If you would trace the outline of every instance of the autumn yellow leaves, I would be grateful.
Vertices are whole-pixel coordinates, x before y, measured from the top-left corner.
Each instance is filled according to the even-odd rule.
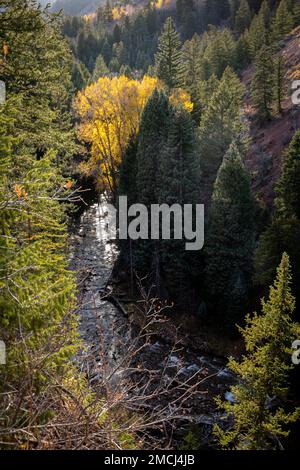
[[[75,108],[80,120],[78,131],[79,138],[91,146],[90,160],[82,163],[80,167],[82,172],[87,175],[93,176],[100,190],[107,190],[115,195],[118,184],[118,172],[122,157],[130,140],[137,134],[142,111],[148,99],[156,88],[160,89],[164,86],[158,79],[145,75],[141,81],[121,76],[111,78],[107,77],[102,77],[77,95],[75,102]],[[176,89],[170,97],[170,102],[174,105],[183,105],[187,110],[192,111],[193,105],[188,94],[184,90]]]

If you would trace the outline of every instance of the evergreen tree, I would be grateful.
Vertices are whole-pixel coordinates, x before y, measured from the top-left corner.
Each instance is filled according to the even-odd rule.
[[[109,70],[101,54],[97,57],[97,58],[92,76],[91,78],[92,82],[95,82],[101,77],[109,75]]]
[[[209,66],[209,70],[210,74],[214,73],[217,77],[217,78],[221,78],[222,75],[227,66],[233,67],[235,65],[236,53],[236,44],[232,35],[230,31],[227,28],[221,31],[212,31],[212,36],[210,39],[209,43],[205,50],[204,56],[204,60],[208,62]]]
[[[199,92],[198,90],[199,86],[200,64],[200,40],[199,36],[195,34],[190,41],[186,41],[183,46],[182,52],[182,56],[184,67],[184,87],[189,93],[191,97],[192,101],[194,105],[193,112],[193,118],[198,125],[200,121],[201,109],[201,103],[199,99]]]
[[[66,42],[61,35],[61,24],[57,17],[53,18],[49,13],[35,7],[31,1],[9,0],[2,0],[0,20],[0,49],[6,46],[6,58],[0,62],[0,71],[1,79],[5,82],[8,96],[12,94],[19,94],[19,112],[14,124],[13,135],[18,135],[19,141],[18,151],[22,152],[22,145],[29,144],[30,152],[39,159],[50,147],[58,152],[59,158],[67,160],[74,150],[74,134],[71,129],[70,113],[66,111],[70,107],[72,57]]]
[[[5,414],[6,425],[9,430],[9,437],[3,427],[2,440],[20,447],[19,420],[30,414],[30,422],[25,418],[27,430],[47,425],[47,421],[58,410],[49,397],[47,410],[39,404],[44,403],[49,389],[57,387],[57,381],[63,379],[72,367],[70,361],[77,349],[76,319],[73,314],[75,306],[75,281],[73,273],[67,268],[66,245],[67,234],[65,208],[61,201],[68,198],[69,181],[62,178],[55,153],[48,147],[42,158],[37,159],[35,153],[35,140],[30,144],[31,134],[26,123],[28,109],[24,103],[22,95],[33,95],[29,105],[49,104],[42,93],[51,93],[51,88],[35,93],[34,86],[23,88],[21,93],[9,93],[6,103],[0,107],[0,266],[1,273],[0,286],[0,331],[5,333],[5,340],[9,346],[6,367],[0,370],[0,385],[1,395],[9,397],[10,405],[9,409],[2,403]],[[14,3],[8,6],[13,9],[11,19],[18,18],[17,40],[26,44],[27,33],[23,36],[21,19],[25,4]],[[33,137],[46,144],[43,125],[38,125]],[[46,107],[39,116],[45,118],[44,127],[50,129],[48,115],[50,110]],[[16,90],[19,84],[11,79],[10,88]],[[47,55],[47,46],[38,53]],[[29,13],[31,4],[27,4],[24,12]],[[42,77],[44,72],[39,67],[37,56],[37,67]],[[27,404],[28,397],[34,397],[33,403]],[[22,403],[22,410],[15,403]],[[58,66],[54,59],[52,67]],[[59,119],[59,111],[54,116]],[[31,14],[37,14],[35,8]],[[24,121],[21,129],[20,121]]]
[[[108,65],[112,57],[112,49],[110,45],[106,39],[102,47],[101,54],[106,64],[107,65]]]
[[[112,8],[109,0],[106,0],[106,1],[103,12],[103,20],[105,24],[109,24],[112,23],[113,19]]]
[[[199,150],[195,127],[191,115],[182,108],[171,107],[164,93],[155,91],[149,100],[143,112],[138,139],[138,145],[136,163],[136,187],[137,201],[146,205],[149,209],[150,214],[152,204],[166,204],[170,206],[174,204],[194,204],[199,203],[200,182],[199,155]],[[193,254],[186,252],[184,240],[174,240],[174,228],[171,228],[171,240],[141,240],[131,245],[136,271],[141,274],[150,274],[150,279],[154,281],[158,293],[162,284],[172,298],[178,301],[190,286],[191,280],[198,275],[199,267],[197,257]],[[131,184],[127,183],[128,189]],[[151,225],[149,219],[149,230]],[[131,167],[130,172],[134,173]]]
[[[128,145],[120,166],[120,170],[119,195],[127,196],[128,200],[128,205],[131,205],[137,202],[138,196],[136,185],[137,169],[137,149],[138,147],[136,139],[132,139]]]
[[[133,78],[133,76],[131,68],[127,65],[122,65],[119,72],[121,74],[119,75],[124,75],[128,78]]]
[[[119,25],[117,24],[116,24],[113,31],[113,41],[114,43],[118,43],[121,42],[121,29]]]
[[[190,114],[183,109],[177,109],[175,108],[171,114],[167,142],[161,154],[158,165],[158,203],[171,205],[178,204],[182,207],[186,204],[198,204],[200,199],[200,183],[199,150],[194,123]],[[191,284],[191,280],[198,274],[199,265],[197,263],[197,254],[185,251],[185,240],[161,240],[160,247],[161,269],[163,273],[164,279],[172,298],[178,299],[181,297],[186,300],[186,293]],[[174,235],[174,229],[171,232],[171,239]]]
[[[217,78],[216,75],[212,74],[208,81],[200,81],[198,85],[199,100],[200,100],[202,111],[204,112],[207,110],[209,105],[211,101],[211,98],[213,95],[217,90],[219,86],[220,82]]]
[[[250,55],[251,59],[254,59],[262,47],[263,45],[267,44],[267,33],[266,29],[263,15],[259,14],[260,15],[255,15],[252,21],[249,29],[248,40]]]
[[[236,14],[239,8],[240,4],[240,0],[230,0],[230,23],[233,28],[234,25]]]
[[[265,28],[269,28],[271,15],[271,12],[268,0],[263,0],[261,7],[259,11],[259,16],[263,17]]]
[[[276,204],[279,212],[287,216],[296,216],[300,221],[300,131],[297,131],[294,136],[291,142],[287,153],[283,161],[282,174],[276,188],[277,197]]]
[[[276,187],[276,209],[272,220],[270,224],[263,233],[260,238],[255,258],[256,282],[260,285],[266,287],[274,276],[283,251],[289,252],[292,267],[294,284],[294,291],[298,300],[300,297],[300,253],[298,240],[300,236],[300,194],[299,190],[300,178],[300,132],[296,132],[283,161],[282,175]]]
[[[168,133],[170,110],[168,100],[165,94],[161,91],[155,90],[153,94],[149,99],[144,109],[141,120],[138,143],[137,166],[137,188],[139,196],[139,202],[149,206],[153,203],[157,203],[158,193],[158,189],[156,185],[156,180],[158,168],[158,163],[161,151],[165,145]]]
[[[72,68],[72,82],[74,87],[76,91],[81,90],[86,87],[89,81],[90,77],[90,73],[82,62],[75,61]]]
[[[203,197],[205,201],[211,195],[213,184],[224,155],[228,149],[233,140],[239,135],[241,139],[245,129],[241,119],[241,114],[242,100],[244,89],[239,79],[230,68],[227,68],[224,73],[220,82],[216,90],[211,97],[200,124],[200,130],[199,134],[200,140],[201,161]]]
[[[127,196],[127,204],[130,206],[138,202],[138,196],[136,184],[137,174],[137,139],[131,139],[127,147],[120,166],[120,178],[118,192],[119,196]],[[121,266],[130,267],[131,287],[131,291],[133,288],[133,271],[134,267],[133,252],[136,245],[131,239],[127,240],[118,240],[119,250],[120,250],[118,262]]]
[[[251,90],[253,102],[257,112],[257,117],[259,121],[263,122],[271,118],[273,99],[274,101],[274,90],[275,82],[274,71],[275,73],[272,50],[269,46],[264,45],[261,49],[257,56],[255,64],[255,69],[251,84]]]
[[[117,58],[115,57],[113,57],[109,63],[109,70],[113,73],[117,74],[119,72],[120,68],[120,64]]]
[[[180,39],[175,27],[173,20],[169,16],[164,25],[163,30],[158,42],[158,51],[155,57],[155,62],[158,78],[164,81],[168,89],[182,86],[184,71],[182,60],[181,45]]]
[[[239,146],[236,142],[233,142],[226,154],[218,173],[214,188],[209,218],[205,252],[206,256],[206,276],[205,280],[208,299],[212,312],[218,314],[223,326],[230,329],[241,316],[246,304],[251,284],[252,268],[252,262],[254,250],[254,202],[251,194],[249,174],[242,162]]]
[[[289,9],[287,0],[281,0],[279,5],[276,11],[276,14],[272,24],[272,36],[275,41],[279,41],[283,39],[288,33],[290,33],[293,28],[294,24],[294,20],[293,15],[291,9]]]
[[[240,3],[239,9],[237,11],[235,18],[235,28],[239,34],[241,34],[250,26],[251,20],[251,13],[249,5],[247,0],[241,0]]]
[[[239,377],[240,383],[232,387],[235,400],[234,404],[218,402],[234,419],[233,427],[228,431],[223,431],[219,428],[216,429],[223,447],[240,450],[250,450],[283,449],[281,439],[288,436],[287,425],[296,421],[300,416],[300,408],[293,410],[285,411],[283,406],[288,392],[288,383],[289,373],[292,368],[290,347],[293,341],[299,337],[299,325],[292,322],[292,316],[295,309],[295,300],[291,292],[291,269],[288,255],[284,252],[274,284],[270,289],[268,301],[262,301],[262,313],[252,317],[248,316],[246,327],[241,330],[246,345],[246,354],[240,364],[232,358],[229,363],[230,369]],[[277,400],[272,404],[273,397]]]
[[[205,24],[217,25],[222,21],[220,20],[225,19],[229,16],[230,12],[230,6],[228,0],[225,0],[220,3],[220,1],[218,0],[205,0],[204,3],[203,14],[205,18]]]
[[[80,30],[77,37],[76,46],[77,57],[78,57],[80,61],[85,62],[86,60],[86,52],[87,54],[86,47],[85,34],[84,30]]]
[[[185,42],[182,49],[182,58],[184,66],[184,82],[185,88],[190,92],[191,96],[195,96],[199,77],[199,70],[200,44],[200,40],[199,36],[195,34],[191,40]]]
[[[244,70],[251,60],[251,56],[249,42],[249,33],[247,29],[244,34],[240,36],[240,37],[237,42],[236,47],[236,68],[239,70]]]
[[[158,190],[159,176],[158,167],[161,154],[167,140],[170,115],[170,108],[168,99],[162,91],[155,90],[149,99],[143,111],[138,138],[136,185],[139,203],[146,205],[151,213],[150,205],[158,203]],[[134,260],[137,272],[144,275],[149,274],[153,276],[156,283],[157,291],[159,293],[160,267],[159,242],[154,240],[140,240],[135,244],[134,251]]]
[[[300,6],[299,2],[295,1],[293,5],[293,12],[294,24],[297,25],[299,24],[300,18]]]
[[[285,93],[285,62],[282,54],[280,54],[276,57],[275,64],[275,73],[276,71],[275,78],[275,93],[278,113],[282,113],[282,103]]]

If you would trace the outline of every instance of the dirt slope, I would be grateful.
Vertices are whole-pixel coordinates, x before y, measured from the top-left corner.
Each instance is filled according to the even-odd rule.
[[[246,160],[246,164],[251,172],[253,189],[261,204],[271,208],[274,200],[274,186],[280,175],[285,150],[290,142],[295,131],[300,128],[300,105],[293,105],[291,98],[291,88],[293,80],[300,80],[300,27],[297,27],[282,43],[282,47],[281,51],[284,56],[286,64],[286,81],[287,97],[284,101],[283,106],[283,111],[281,115],[274,113],[273,120],[262,127],[258,127],[254,119],[254,110],[252,106],[250,94],[250,84],[253,71],[253,66],[249,67],[244,73],[242,78],[247,90],[244,105],[245,114],[249,122],[252,141]]]

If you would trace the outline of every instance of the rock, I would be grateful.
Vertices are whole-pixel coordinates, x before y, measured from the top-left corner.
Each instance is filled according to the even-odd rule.
[[[193,364],[189,366],[188,365],[187,370],[193,374],[199,372],[201,370],[200,367],[195,364]]]
[[[160,344],[158,341],[155,343],[150,345],[149,347],[149,351],[158,353],[161,352],[162,348],[161,342]]]
[[[174,365],[173,366],[177,365],[180,361],[180,360],[177,356],[173,355],[169,357],[168,361],[168,365],[170,366]]]
[[[226,391],[224,397],[225,395],[225,399],[229,402],[233,404],[237,402],[236,401],[234,394],[230,391]]]
[[[234,375],[228,368],[223,368],[225,369],[222,369],[218,372],[217,377],[221,378],[232,379]]]

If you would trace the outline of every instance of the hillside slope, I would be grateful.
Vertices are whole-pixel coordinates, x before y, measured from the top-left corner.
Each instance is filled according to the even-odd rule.
[[[262,127],[258,127],[254,118],[254,111],[251,100],[250,91],[250,85],[253,72],[253,66],[249,67],[243,75],[243,82],[246,86],[247,92],[244,105],[245,113],[250,125],[250,130],[252,141],[246,160],[247,165],[251,172],[253,190],[263,204],[272,207],[274,199],[274,187],[281,172],[282,159],[284,158],[284,152],[291,140],[295,130],[300,128],[300,105],[293,105],[291,98],[291,89],[293,80],[300,79],[300,27],[298,27],[283,41],[281,51],[284,57],[286,65],[286,98],[283,104],[283,111],[281,115],[275,113],[271,122]]]
[[[88,14],[94,12],[105,0],[56,0],[53,4],[51,11],[56,12],[64,9],[64,13],[69,16],[80,16]]]

